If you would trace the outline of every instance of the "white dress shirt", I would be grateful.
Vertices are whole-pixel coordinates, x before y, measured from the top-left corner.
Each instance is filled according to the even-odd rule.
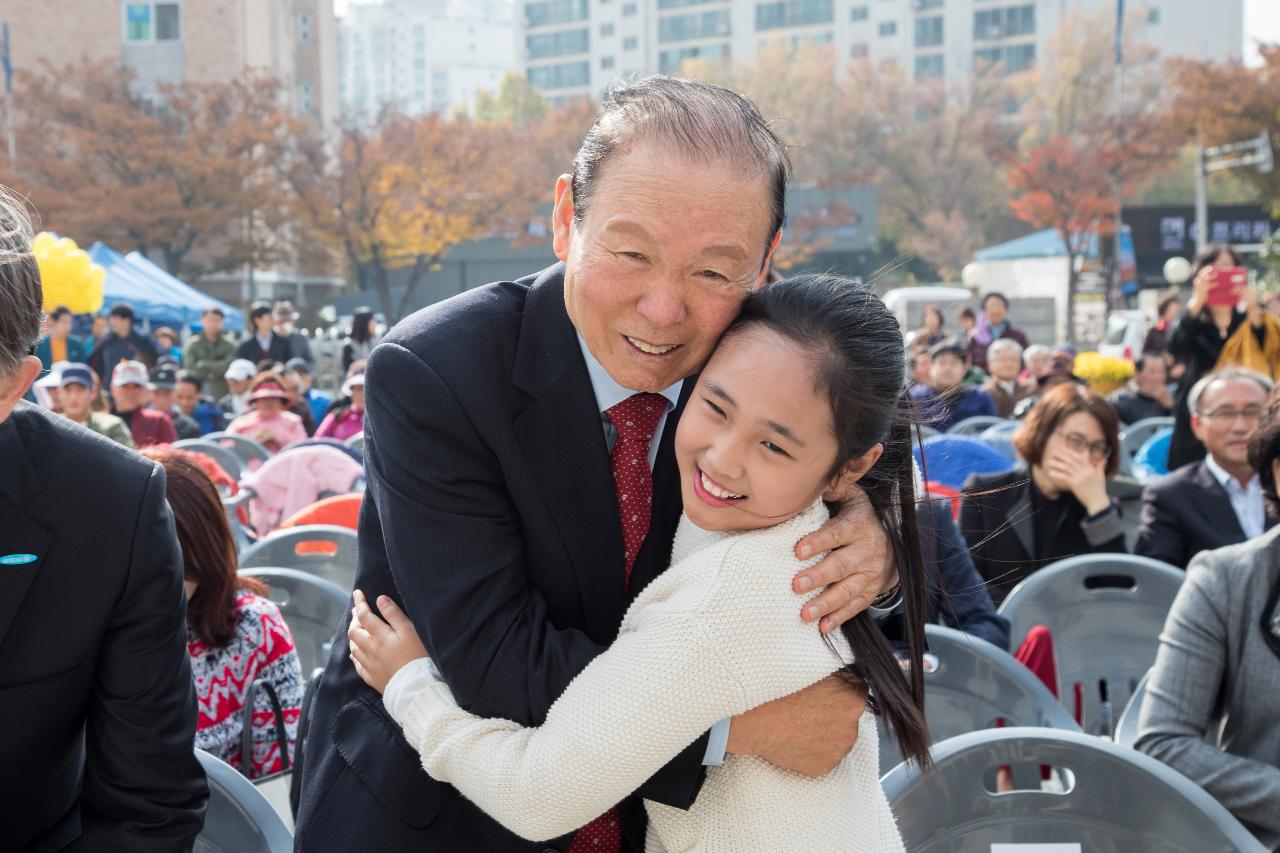
[[[1265,533],[1265,507],[1259,475],[1255,472],[1246,486],[1242,486],[1237,478],[1229,473],[1216,462],[1211,454],[1207,454],[1205,460],[1206,466],[1227,493],[1233,510],[1247,539],[1255,538]]]

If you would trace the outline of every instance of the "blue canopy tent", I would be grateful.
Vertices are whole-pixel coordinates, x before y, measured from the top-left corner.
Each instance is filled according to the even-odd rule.
[[[131,305],[139,321],[148,321],[151,326],[168,325],[176,328],[199,323],[200,316],[207,307],[214,306],[221,308],[225,316],[224,328],[230,332],[244,331],[245,319],[243,312],[212,298],[181,281],[135,251],[126,256],[98,241],[88,251],[91,259],[105,269],[104,292],[104,309],[117,302],[124,302]]]

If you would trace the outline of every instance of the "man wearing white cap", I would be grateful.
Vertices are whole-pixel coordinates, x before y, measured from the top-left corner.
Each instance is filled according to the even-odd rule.
[[[114,401],[112,413],[123,420],[129,427],[136,445],[140,448],[177,441],[177,434],[172,420],[168,414],[147,408],[149,375],[146,365],[138,361],[124,361],[116,365],[112,372],[112,396]]]
[[[229,366],[224,376],[229,391],[217,403],[229,421],[249,411],[248,394],[250,385],[257,373],[256,364],[246,359],[235,359]]]

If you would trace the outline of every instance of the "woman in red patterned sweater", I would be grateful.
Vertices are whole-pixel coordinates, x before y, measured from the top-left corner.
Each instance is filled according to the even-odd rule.
[[[164,467],[167,476],[166,496],[173,512],[184,561],[184,583],[188,598],[187,625],[188,643],[198,704],[198,718],[195,745],[243,771],[241,749],[244,707],[253,683],[261,678],[270,681],[282,707],[291,766],[302,697],[302,672],[292,637],[276,605],[266,597],[267,589],[259,580],[236,575],[237,557],[229,526],[213,483],[188,453],[167,448],[154,448],[145,453]],[[269,698],[260,690],[255,698],[252,716],[252,753],[248,776],[253,779],[285,769]]]

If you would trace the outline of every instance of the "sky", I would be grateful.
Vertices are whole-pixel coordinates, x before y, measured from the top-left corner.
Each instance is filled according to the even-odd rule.
[[[1261,62],[1256,49],[1256,42],[1261,41],[1273,43],[1280,42],[1280,3],[1276,0],[1245,0],[1245,60],[1247,64],[1255,65]]]

